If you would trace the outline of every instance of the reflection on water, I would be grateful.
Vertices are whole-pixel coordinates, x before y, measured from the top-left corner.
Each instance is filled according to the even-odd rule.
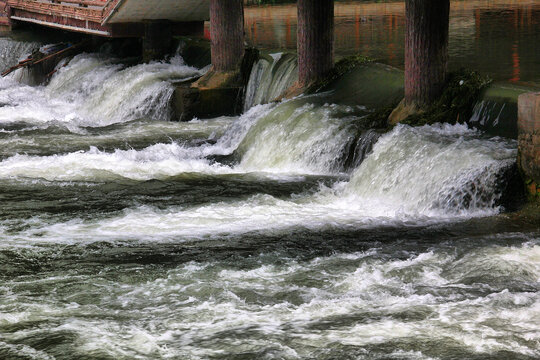
[[[492,1],[474,0],[472,1],[452,1],[451,6],[450,35],[450,59],[452,68],[465,67],[481,70],[498,80],[540,83],[540,2],[533,0],[498,0]],[[335,6],[335,39],[336,53],[338,57],[358,53],[368,56],[397,67],[402,67],[404,62],[404,51],[405,9],[404,2],[378,3],[352,2],[337,2]],[[297,27],[296,4],[277,6],[247,7],[245,11],[247,39],[251,44],[260,48],[273,49],[295,49]]]

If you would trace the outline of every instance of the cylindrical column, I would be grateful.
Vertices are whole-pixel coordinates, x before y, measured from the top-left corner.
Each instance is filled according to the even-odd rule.
[[[334,0],[298,0],[297,4],[298,10],[298,32],[297,41],[298,55],[299,85],[304,86],[324,76],[333,66],[334,18]]]
[[[527,186],[530,194],[540,201],[540,92],[535,93],[526,93],[519,96],[518,101],[518,164],[522,173],[528,182]]]
[[[243,0],[210,0],[210,21],[211,43],[211,58],[214,71],[229,71],[237,69],[241,61],[244,54],[244,29]]]
[[[447,79],[449,16],[450,0],[406,0],[406,24],[405,47],[405,104],[413,104],[421,107],[428,105],[440,95]]]
[[[143,40],[143,60],[146,62],[153,60],[159,60],[161,59],[170,53],[172,44],[172,27],[170,22],[166,20],[154,20],[150,21],[145,21],[144,25],[145,27],[145,32]]]

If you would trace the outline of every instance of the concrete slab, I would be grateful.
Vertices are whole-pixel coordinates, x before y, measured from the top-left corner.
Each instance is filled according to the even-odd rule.
[[[145,20],[168,20],[178,22],[182,22],[205,21],[209,20],[209,0],[185,0],[181,1],[175,0],[153,0],[150,2],[147,0],[112,0],[106,7],[107,12],[103,21],[104,24],[139,22]]]

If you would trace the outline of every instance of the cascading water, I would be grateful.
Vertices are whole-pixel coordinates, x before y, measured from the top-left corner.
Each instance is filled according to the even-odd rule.
[[[444,216],[448,214],[459,213],[470,216],[477,212],[493,213],[496,201],[500,195],[498,191],[496,174],[513,163],[517,155],[514,142],[502,139],[482,140],[477,138],[478,134],[463,125],[447,126],[427,126],[420,128],[412,128],[405,126],[398,126],[389,134],[382,137],[375,146],[374,152],[355,170],[345,192],[363,202],[370,200],[376,201],[377,205],[392,204],[391,210],[405,214],[433,216]]]
[[[305,359],[358,358],[374,359],[531,358],[539,357],[538,344],[540,234],[537,225],[499,216],[500,174],[516,160],[516,141],[487,135],[464,125],[398,126],[386,133],[370,129],[365,107],[326,103],[324,94],[261,106],[294,77],[292,71],[252,72],[250,108],[242,116],[169,123],[167,100],[174,81],[199,75],[201,71],[183,64],[182,59],[131,66],[104,54],[81,54],[62,67],[46,86],[26,86],[6,77],[0,83],[0,148],[0,358],[68,359],[255,358]],[[275,57],[274,70],[282,58]]]
[[[5,69],[17,64],[21,60],[31,53],[32,50],[41,47],[42,44],[38,42],[23,42],[17,41],[7,38],[0,38],[0,68]]]
[[[125,68],[118,60],[105,55],[95,54],[81,54],[72,59],[67,66],[60,68],[46,87],[31,87],[16,83],[11,83],[9,79],[3,80],[12,86],[4,88],[0,96],[6,105],[0,111],[0,118],[4,122],[15,122],[42,123],[61,122],[69,126],[104,126],[143,118],[165,120],[170,119],[169,101],[173,91],[172,81],[198,76],[201,74],[200,70],[184,65],[181,57],[174,57],[167,63],[157,62]]]
[[[508,99],[491,99],[482,99],[476,103],[471,117],[468,123],[475,128],[488,132],[493,135],[503,136],[517,139],[517,117],[518,113],[517,106],[517,98],[512,101],[508,101]]]
[[[244,110],[248,110],[255,105],[268,103],[276,99],[281,95],[298,79],[297,59],[295,55],[286,53],[281,53],[277,54],[271,54],[270,59],[262,58],[255,64],[252,70],[248,84],[246,89],[246,93],[244,105]]]
[[[186,237],[251,231],[302,225],[312,227],[325,224],[371,226],[373,218],[386,217],[390,222],[415,221],[431,218],[469,217],[497,213],[496,202],[500,195],[496,175],[515,160],[515,142],[501,139],[483,140],[478,138],[478,133],[462,125],[451,126],[431,126],[415,129],[401,125],[381,138],[370,155],[352,173],[349,182],[338,181],[333,185],[286,200],[258,194],[243,200],[188,208],[171,207],[165,211],[144,206],[133,208],[110,220],[52,225],[53,238],[66,233],[71,240],[91,228],[105,229],[99,233],[115,236],[119,225],[130,228],[129,236],[149,232],[158,237],[176,235]],[[239,175],[252,173],[285,179],[301,175],[343,175],[345,153],[354,139],[354,117],[337,118],[333,113],[347,111],[336,105],[321,106],[307,105],[297,107],[293,101],[276,106],[255,108],[237,121],[243,124],[243,132],[236,128],[241,140],[227,137],[213,145],[191,146],[177,143],[157,144],[138,150],[117,150],[110,154],[93,147],[89,150],[48,157],[17,155],[0,162],[1,178],[31,178],[49,181],[81,181],[104,182],[126,179],[137,180],[165,179],[187,173],[221,176]],[[235,165],[218,164],[206,158],[210,155],[238,152],[241,160]],[[45,239],[49,231],[47,226],[39,230]],[[268,222],[264,213],[272,213],[274,221]],[[137,218],[153,219],[149,223],[138,221]]]
[[[336,113],[340,111],[346,112],[349,108],[335,105],[319,106],[308,104],[299,107],[295,102],[281,104],[269,114],[261,118],[253,125],[240,145],[239,149],[242,154],[240,166],[244,170],[286,173],[307,173],[330,174],[339,172],[343,165],[340,161],[344,156],[344,152],[348,146],[354,139],[354,118],[337,118]]]
[[[47,94],[53,98],[68,98],[73,102],[82,101],[77,104],[78,110],[83,118],[83,124],[89,126],[102,126],[146,117],[152,119],[167,120],[170,116],[169,102],[173,92],[172,81],[198,76],[202,73],[197,69],[184,65],[182,60],[179,56],[172,58],[169,63],[157,62],[125,68],[120,64],[114,64],[113,59],[104,59],[100,56],[83,54],[74,58],[67,67],[60,69],[47,88]]]

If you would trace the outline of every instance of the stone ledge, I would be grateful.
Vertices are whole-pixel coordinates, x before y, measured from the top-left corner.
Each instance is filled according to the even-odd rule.
[[[193,87],[189,84],[181,86],[177,86],[173,96],[173,109],[176,118],[180,121],[188,121],[194,118],[207,119],[222,116],[230,116],[239,114],[242,108],[242,103],[243,87],[237,87],[215,88],[212,89],[206,88],[201,89]]]
[[[186,82],[176,85],[172,100],[173,117],[178,120],[183,121],[188,121],[194,118],[205,119],[223,116],[230,116],[239,115],[243,109],[244,97],[244,92],[253,66],[259,55],[257,50],[253,49],[246,49],[245,53],[240,65],[236,70],[224,72],[216,71],[212,69],[194,82]]]

